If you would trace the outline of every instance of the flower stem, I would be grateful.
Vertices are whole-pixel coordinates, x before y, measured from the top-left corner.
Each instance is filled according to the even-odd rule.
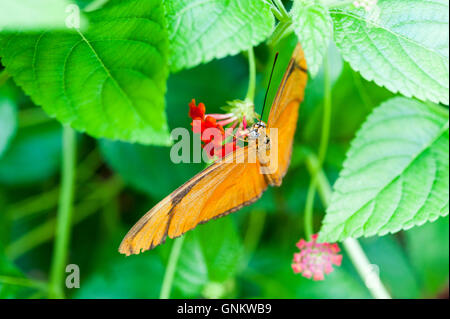
[[[49,292],[49,296],[53,298],[64,298],[64,293],[63,284],[64,280],[65,264],[67,260],[69,245],[74,195],[75,174],[76,166],[76,134],[74,130],[66,125],[63,130],[63,143],[62,166],[62,175],[61,190],[59,199],[54,247],[54,251],[50,273]]]
[[[311,177],[312,178],[308,187],[305,207],[304,220],[304,225],[305,237],[306,237],[308,241],[314,233],[313,226],[313,210],[315,195],[315,178],[312,174]]]
[[[289,14],[285,8],[281,0],[273,0],[273,1],[275,4],[278,11],[281,15],[283,19],[284,20],[288,20],[290,19]]]
[[[292,31],[292,23],[291,18],[289,14],[285,8],[281,0],[272,0],[272,10],[275,16],[279,22],[276,27],[274,31],[268,41],[269,46],[274,46],[283,38]]]
[[[247,94],[245,99],[249,101],[254,102],[255,93],[256,73],[255,60],[253,48],[250,48],[248,51],[249,72],[249,81]]]
[[[277,8],[276,6],[272,5],[271,10],[273,14],[276,18],[276,20],[277,18],[280,22],[283,18],[281,14]]]
[[[322,131],[320,144],[319,149],[319,156],[320,166],[322,166],[325,159],[328,147],[329,140],[332,109],[331,74],[330,65],[328,55],[325,55],[323,64],[324,66],[324,105],[322,127]]]
[[[374,271],[373,265],[371,264],[357,240],[353,238],[349,238],[343,241],[343,245],[347,252],[352,262],[372,296],[377,299],[390,299],[391,297],[381,281],[378,273]],[[322,201],[325,206],[328,206],[330,202],[332,192],[330,184],[322,169],[321,170],[319,161],[315,155],[309,152],[306,161],[306,165],[311,175],[316,173],[317,181],[318,191]]]
[[[273,47],[282,39],[285,37],[286,33],[286,32],[291,26],[290,22],[279,22],[275,28],[274,32],[272,34],[268,40],[268,44]]]
[[[329,140],[330,128],[332,109],[331,83],[329,59],[328,59],[327,54],[324,59],[324,94],[322,128],[319,150],[319,161],[318,170],[321,170],[327,152]],[[308,189],[305,207],[304,225],[306,237],[309,239],[314,232],[313,227],[313,217],[314,201],[316,193],[317,175],[317,171],[311,174],[311,180]]]
[[[160,294],[160,299],[169,299],[172,288],[175,272],[178,261],[181,251],[184,239],[184,235],[174,241],[170,254],[168,262],[163,280],[162,286]]]

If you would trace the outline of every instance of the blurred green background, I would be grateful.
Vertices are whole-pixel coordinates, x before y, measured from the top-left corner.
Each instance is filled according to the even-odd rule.
[[[304,236],[303,213],[310,176],[304,166],[304,149],[316,149],[320,138],[324,79],[322,70],[308,84],[301,109],[291,166],[281,187],[269,189],[258,202],[224,218],[209,222],[186,234],[176,270],[171,298],[370,298],[370,294],[345,253],[342,265],[321,282],[315,282],[294,274],[291,269],[292,256],[297,250],[295,243]],[[203,168],[205,164],[172,164],[169,157],[169,148],[146,146],[107,140],[96,140],[84,134],[78,134],[75,208],[68,263],[79,265],[81,272],[81,288],[65,290],[68,298],[158,298],[173,239],[163,245],[137,256],[125,257],[117,252],[120,241],[132,225],[152,206]],[[15,86],[12,80],[7,80],[0,88],[0,298],[45,298],[52,255],[60,177],[62,125],[50,118]],[[371,262],[379,266],[381,278],[394,298],[448,297],[449,255],[449,221],[447,217],[408,231],[388,236],[360,240]],[[170,128],[189,127],[188,104],[192,98],[205,103],[208,112],[218,111],[229,100],[244,98],[248,82],[247,58],[243,54],[215,61],[170,76],[166,95],[167,111]],[[329,148],[324,168],[331,183],[336,179],[350,141],[372,108],[393,94],[365,80],[342,61],[335,48],[330,46],[328,57],[331,65],[333,112]],[[277,65],[269,102],[273,97],[297,39],[290,37],[271,50],[264,44],[255,49],[257,68],[257,86],[256,111],[260,111],[274,53],[280,50],[280,61]],[[324,208],[317,199],[314,210],[315,230],[319,230]],[[9,143],[3,142],[13,135]]]

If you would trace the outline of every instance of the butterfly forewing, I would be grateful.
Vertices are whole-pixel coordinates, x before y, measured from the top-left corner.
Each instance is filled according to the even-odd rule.
[[[278,128],[278,138],[271,147],[277,147],[278,153],[278,169],[272,178],[280,184],[288,168],[290,162],[293,144],[297,123],[299,107],[304,98],[304,91],[306,86],[307,80],[306,62],[303,51],[299,43],[298,44],[290,61],[279,88],[270,111],[268,121],[268,128]]]

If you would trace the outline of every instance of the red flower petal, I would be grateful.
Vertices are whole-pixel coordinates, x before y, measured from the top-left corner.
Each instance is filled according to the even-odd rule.
[[[193,100],[189,103],[189,117],[191,117],[193,119],[197,118],[204,119],[206,110],[205,107],[206,106],[202,103],[199,103],[197,107],[196,104],[195,99],[191,99]]]

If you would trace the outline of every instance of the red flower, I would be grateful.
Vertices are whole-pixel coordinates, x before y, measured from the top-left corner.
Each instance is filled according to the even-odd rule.
[[[247,125],[247,121],[245,113],[241,118],[237,116],[232,112],[225,114],[205,114],[206,110],[205,106],[202,102],[196,105],[195,99],[193,99],[189,104],[189,117],[193,120],[191,124],[193,132],[201,135],[202,148],[208,147],[206,151],[209,157],[212,158],[216,157],[221,158],[237,149],[236,138],[238,137],[244,137],[248,134]],[[220,133],[215,133],[215,135],[208,136],[208,134],[204,134],[206,130],[211,128],[218,129]],[[236,130],[236,134],[231,142],[224,143],[225,140],[232,135],[234,130]],[[227,132],[226,134],[224,128],[227,124]]]
[[[334,244],[326,243],[316,243],[318,235],[316,234],[311,236],[311,241],[307,242],[302,239],[295,245],[299,248],[300,252],[294,254],[292,268],[295,273],[300,273],[307,278],[313,278],[313,280],[324,280],[324,274],[329,274],[334,270],[333,265],[340,266],[342,259],[342,255],[338,254],[340,250],[339,246],[335,242]]]
[[[205,106],[203,103],[199,103],[197,107],[196,104],[195,99],[191,99],[193,100],[189,103],[189,117],[193,119],[199,119],[203,120],[205,116]]]
[[[204,134],[202,133],[204,133],[206,129],[211,129],[211,128],[219,130],[220,136],[220,141],[216,141],[217,144],[222,143],[222,137],[224,134],[224,130],[222,126],[216,122],[216,119],[210,116],[206,116],[205,120],[202,123],[202,128],[201,130],[202,134],[201,138],[202,142],[206,143],[207,144],[211,142],[213,138],[213,136],[212,135],[208,136]]]

